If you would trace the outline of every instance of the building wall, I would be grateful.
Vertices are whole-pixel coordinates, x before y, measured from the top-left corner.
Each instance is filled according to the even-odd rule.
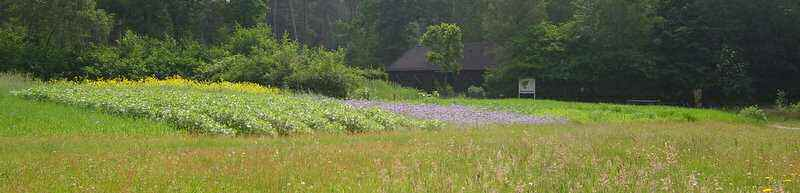
[[[395,82],[403,86],[415,88],[423,90],[434,90],[435,82],[444,83],[444,73],[429,71],[396,71],[394,72],[388,72],[390,76],[391,81]],[[481,86],[483,82],[483,73],[486,71],[480,70],[466,70],[460,72],[455,79],[454,81],[452,76],[449,82],[453,83],[454,90],[458,92],[465,92],[467,88],[474,85],[477,86]]]

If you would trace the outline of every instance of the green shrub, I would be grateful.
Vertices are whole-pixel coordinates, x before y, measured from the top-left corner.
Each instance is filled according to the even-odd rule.
[[[475,98],[484,98],[486,95],[485,91],[482,87],[476,86],[470,86],[467,91],[468,97]]]
[[[194,77],[194,69],[206,63],[204,47],[198,43],[190,40],[178,41],[168,36],[163,40],[139,35],[129,30],[119,42],[119,46],[115,47],[101,46],[95,47],[81,56],[80,60],[87,65],[82,69],[89,77],[98,78],[119,78],[140,79],[151,76],[161,77],[176,76]]]
[[[800,102],[798,102],[794,104],[789,107],[789,111],[791,112],[795,112],[800,113]]]
[[[364,88],[357,89],[351,97],[354,99],[369,100],[373,98],[371,94],[370,89],[366,87],[362,87]]]
[[[22,64],[23,60],[22,56],[27,45],[26,39],[25,29],[20,27],[16,27],[11,25],[3,25],[0,29],[0,59],[3,63],[0,67],[0,72],[6,71],[19,70],[23,70],[24,65]]]
[[[440,94],[441,97],[455,97],[456,95],[455,88],[454,90],[453,86],[445,82],[433,81],[434,91],[435,91]]]
[[[388,75],[384,70],[378,69],[361,69],[360,72],[362,76],[369,80],[382,80],[386,81],[389,80],[389,76]]]
[[[76,50],[71,50],[49,45],[30,45],[32,46],[27,46],[22,57],[24,59],[22,70],[23,71],[31,73],[42,79],[67,78],[74,78],[82,75],[81,68],[82,65],[80,61],[76,60],[78,58]]]
[[[321,48],[316,49],[304,49],[305,60],[301,65],[296,67],[295,71],[288,79],[288,84],[291,88],[299,90],[307,90],[328,96],[342,98],[347,97],[363,86],[364,79],[357,69],[350,68],[345,65],[345,54],[342,50],[334,52],[328,51]]]
[[[224,43],[222,47],[233,54],[252,55],[260,53],[260,52],[281,46],[280,44],[286,42],[278,42],[272,35],[272,31],[270,27],[263,25],[259,25],[255,27],[249,28],[238,26],[235,28],[233,32]],[[286,36],[284,40],[288,39]]]
[[[237,28],[232,37],[217,49],[223,50],[214,53],[222,53],[222,57],[202,66],[198,70],[200,79],[219,81],[251,82],[278,87],[294,89],[303,92],[308,91],[328,96],[342,98],[354,95],[357,89],[361,88],[364,80],[362,72],[356,69],[346,66],[344,51],[331,51],[320,48],[310,48],[304,47],[285,36],[280,42],[272,38],[269,28],[265,26],[260,26],[253,28]]]
[[[775,108],[779,111],[785,111],[787,107],[788,102],[786,92],[785,92],[782,90],[778,90],[776,96],[775,103],[774,101]]]
[[[753,119],[760,121],[767,121],[767,116],[765,112],[756,105],[741,109],[738,114],[741,116]]]
[[[486,80],[484,83],[483,88],[485,88],[486,95],[489,97],[494,97],[517,96],[513,93],[517,93],[517,84],[518,86],[516,75],[514,75],[512,70],[506,70],[504,66],[501,70],[501,68],[488,70],[484,75]],[[505,72],[507,71],[512,71],[512,72]]]
[[[0,63],[0,72],[9,71],[14,71],[31,73],[41,78],[47,79],[61,77],[67,77],[71,78],[80,75],[80,63],[75,60],[76,54],[79,50],[74,50],[38,42],[31,42],[31,38],[27,33],[27,29],[18,25],[7,24],[0,26]]]

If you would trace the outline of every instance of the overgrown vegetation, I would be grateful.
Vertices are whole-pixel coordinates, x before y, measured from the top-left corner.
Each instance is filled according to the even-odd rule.
[[[741,109],[738,114],[741,116],[750,118],[755,120],[767,122],[768,121],[767,116],[767,114],[761,108],[756,105],[752,106],[751,106]]]
[[[664,0],[631,2],[626,0],[477,0],[441,1],[350,0],[346,1],[301,0],[274,1],[260,0],[180,0],[168,1],[146,0],[45,0],[35,1],[11,0],[0,3],[0,58],[5,63],[0,69],[30,72],[41,78],[61,78],[123,76],[130,77],[179,75],[195,79],[196,66],[216,65],[251,66],[286,65],[281,59],[293,58],[299,62],[318,60],[371,70],[379,70],[393,62],[405,51],[419,44],[425,33],[434,34],[438,26],[446,26],[453,36],[446,42],[450,51],[444,51],[441,43],[421,42],[447,58],[445,69],[460,55],[457,41],[493,43],[498,49],[488,51],[496,56],[500,69],[492,72],[483,88],[492,96],[515,96],[515,81],[524,78],[536,78],[541,81],[540,96],[551,98],[602,100],[641,98],[657,98],[674,103],[690,103],[699,98],[695,105],[740,104],[771,101],[774,90],[783,89],[789,93],[800,93],[797,65],[800,58],[795,45],[800,44],[799,6],[792,0],[780,0],[765,2],[742,0],[718,0],[698,1]],[[267,25],[274,30],[256,30],[260,35],[272,37],[274,45],[261,46],[266,52],[287,54],[298,52],[298,56],[264,56],[269,54],[238,53],[251,47],[231,46],[244,30]],[[268,84],[277,87],[288,87],[340,97],[345,91],[331,93],[332,88],[319,89],[307,82],[319,81],[298,74],[299,83]],[[327,74],[326,78],[343,83],[350,94],[359,88],[350,88],[351,69],[339,68],[336,64],[316,70],[326,72],[329,67],[344,78]],[[285,72],[276,71],[265,74],[243,75],[246,79],[271,80]],[[289,39],[294,44],[313,47],[297,46],[298,51],[285,51],[282,39]],[[438,89],[443,96],[453,96],[445,80]],[[246,69],[265,70],[273,68],[251,67]],[[326,47],[326,51],[318,53],[316,47]],[[334,55],[327,51],[343,48]]]
[[[78,83],[61,81],[33,87],[18,94],[31,98],[97,109],[116,114],[150,118],[167,122],[179,128],[195,132],[232,135],[237,134],[253,134],[284,135],[322,132],[331,133],[356,133],[372,131],[427,129],[438,127],[438,123],[426,121],[419,121],[375,109],[358,110],[330,99],[276,94],[277,90],[252,84],[214,83],[199,83],[182,79],[157,80],[152,78],[141,81],[118,81],[112,80]]]
[[[27,35],[25,26],[4,25],[0,32],[0,41],[5,44],[0,48],[0,56],[6,63],[0,71],[27,71],[44,78],[62,78],[79,79],[83,77],[95,79],[100,78],[112,78],[141,79],[148,77],[166,78],[172,76],[179,76],[202,80],[250,82],[277,87],[289,88],[304,92],[311,92],[333,97],[346,98],[362,87],[365,76],[381,76],[374,72],[365,72],[347,65],[344,51],[308,47],[286,37],[279,39],[273,37],[270,27],[260,24],[249,27],[235,26],[227,37],[217,45],[205,45],[186,37],[174,38],[170,36],[159,38],[143,35],[128,30],[116,45],[99,44],[86,44],[80,49],[58,49],[40,45]],[[37,49],[50,50],[45,52]]]
[[[395,83],[385,81],[381,80],[370,80],[365,83],[364,89],[360,90],[356,98],[363,99],[377,100],[394,101],[401,101],[421,99],[425,96],[420,95],[421,91],[411,88],[403,87]]]
[[[444,192],[648,192],[653,190],[683,192],[721,191],[726,192],[759,192],[766,189],[794,192],[800,188],[800,168],[795,163],[800,157],[797,151],[799,132],[759,126],[719,123],[696,122],[692,123],[529,126],[464,129],[449,129],[437,132],[394,132],[359,135],[320,135],[283,138],[222,138],[218,137],[154,135],[146,137],[129,137],[113,135],[92,135],[80,137],[67,134],[54,137],[17,137],[0,139],[0,181],[0,192],[30,191],[35,192],[59,191],[74,192],[97,190],[143,192],[373,192],[377,191],[396,192],[433,191]]]
[[[247,82],[253,82],[261,84],[294,89],[301,91],[309,91],[329,96],[342,98],[350,96],[358,89],[362,87],[362,83],[365,79],[362,72],[346,65],[343,51],[331,51],[320,48],[310,48],[299,44],[285,37],[279,41],[272,37],[270,28],[263,26],[252,28],[237,28],[229,40],[222,45],[220,59],[211,62],[200,69],[202,79]]]

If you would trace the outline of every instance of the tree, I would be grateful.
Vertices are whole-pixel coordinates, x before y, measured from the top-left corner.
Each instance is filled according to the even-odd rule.
[[[432,64],[440,67],[445,76],[444,81],[447,86],[451,86],[448,79],[448,74],[458,74],[462,67],[462,65],[458,61],[463,58],[463,52],[464,48],[463,39],[463,33],[461,29],[458,25],[449,23],[444,23],[437,25],[429,26],[427,32],[421,37],[420,42],[431,50],[426,56],[428,61]]]
[[[748,65],[741,59],[738,51],[734,49],[726,47],[724,47],[720,53],[719,63],[717,65],[717,69],[718,85],[722,91],[722,92],[727,98],[735,100],[735,99],[750,96],[752,90],[751,87],[752,81],[747,71]]]
[[[107,43],[108,37],[113,19],[112,15],[107,13],[103,10],[97,9],[95,0],[46,0],[38,1],[16,0],[4,1],[6,7],[3,14],[10,18],[7,19],[14,22],[6,23],[24,29],[24,39],[12,39],[3,41],[24,41],[23,52],[15,70],[31,72],[43,78],[72,77],[79,75],[80,66],[76,63],[76,56],[93,45]],[[1,59],[7,56],[0,56]]]

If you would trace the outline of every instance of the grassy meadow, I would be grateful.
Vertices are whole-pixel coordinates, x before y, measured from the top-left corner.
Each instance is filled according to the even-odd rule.
[[[569,102],[547,100],[513,99],[439,99],[437,100],[423,100],[419,102],[446,105],[462,105],[516,112],[532,115],[562,117],[566,118],[575,123],[614,123],[637,122],[686,122],[709,121],[736,122],[750,122],[754,121],[731,113],[718,110],[702,109],[695,109],[657,105],[651,106],[622,105],[614,104]]]
[[[552,101],[447,99],[437,100],[411,99],[419,103],[454,104],[506,110],[535,115],[558,115],[571,119],[567,124],[468,126],[441,125],[436,129],[388,129],[363,132],[319,132],[282,136],[260,135],[219,135],[178,127],[174,122],[155,117],[114,112],[99,106],[49,99],[30,100],[10,92],[32,88],[55,88],[64,83],[38,83],[21,75],[0,75],[0,186],[0,192],[796,192],[800,190],[800,130],[790,129],[800,126],[794,118],[759,123],[723,111],[686,109],[670,107],[572,103]],[[221,93],[267,99],[278,96],[285,100],[300,100],[279,92],[253,93],[227,89]],[[187,93],[220,93],[186,88]],[[118,87],[99,90],[125,90]],[[787,128],[774,128],[775,123]]]

